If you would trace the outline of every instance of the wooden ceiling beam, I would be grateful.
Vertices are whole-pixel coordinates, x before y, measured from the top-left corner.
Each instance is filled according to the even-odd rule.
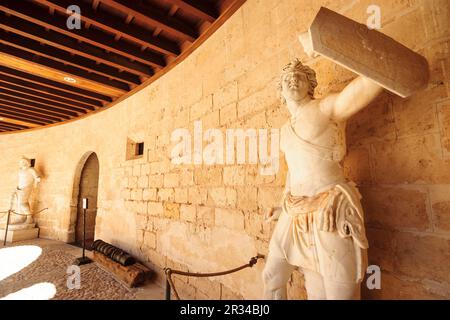
[[[35,102],[29,99],[24,99],[17,96],[6,94],[3,90],[0,94],[0,100],[5,101],[9,103],[13,103],[24,106],[32,106],[40,109],[47,110],[51,110],[55,112],[59,113],[63,115],[70,115],[75,116],[87,113],[87,110],[75,108],[66,109],[53,106],[50,106]]]
[[[43,93],[35,91],[31,89],[18,86],[8,83],[4,82],[0,80],[0,88],[2,88],[1,93],[4,90],[15,92],[32,97],[39,99],[43,99],[45,101],[49,101],[50,103],[63,104],[69,107],[78,107],[84,109],[89,108],[90,106],[77,102],[71,100],[67,100],[61,97],[57,97]],[[34,101],[39,101],[38,99]]]
[[[30,107],[21,106],[16,104],[10,103],[3,101],[0,100],[0,105],[12,111],[15,111],[21,113],[34,115],[41,116],[46,116],[53,120],[58,121],[66,120],[72,118],[71,116],[67,115],[63,115],[57,114],[51,111],[47,111]]]
[[[3,118],[2,120],[0,117],[0,124],[2,125],[16,127],[21,127],[26,128],[27,126],[19,124],[12,122],[8,122],[8,119]]]
[[[180,0],[166,0],[165,2],[171,3],[177,6],[182,10],[191,14],[203,20],[207,21],[211,23],[215,21],[220,15],[213,7],[208,5],[207,1],[204,1]]]
[[[97,10],[99,4],[99,0],[93,0],[92,3],[92,8],[93,10]]]
[[[130,74],[126,72],[121,72],[113,67],[101,64],[97,64],[95,61],[79,56],[72,55],[69,53],[63,50],[45,45],[41,45],[40,43],[9,32],[5,32],[4,30],[0,30],[0,42],[7,45],[47,58],[66,64],[81,68],[89,72],[95,73],[120,81],[133,85],[137,85],[141,83],[139,77],[136,75]]]
[[[46,113],[42,111],[36,112],[35,109],[28,107],[24,107],[20,108],[18,107],[14,107],[2,102],[0,102],[0,106],[1,106],[3,110],[16,112],[21,114],[40,117],[44,117],[50,119],[48,120],[56,121],[60,121],[67,120],[71,118],[70,116],[56,116],[50,112],[51,113]]]
[[[111,66],[120,69],[142,76],[148,76],[154,74],[153,67],[161,69],[165,64],[163,59],[158,59],[154,62],[147,59],[146,55],[139,51],[141,57],[134,57],[136,61],[131,61],[127,58],[121,55],[111,52],[107,53],[102,49],[87,43],[80,42],[73,38],[50,29],[46,31],[44,27],[15,16],[9,16],[0,11],[0,27],[6,30],[23,36],[52,46],[76,54]]]
[[[0,132],[1,132],[17,131],[22,130],[26,128],[13,128],[6,126],[4,126],[0,125]]]
[[[18,110],[10,107],[0,102],[0,112],[6,112],[11,114],[15,116],[22,117],[26,120],[27,118],[28,117],[35,120],[49,122],[60,122],[61,120],[62,119],[57,118],[47,115],[42,115],[32,114],[29,112],[22,110]],[[66,120],[71,119],[69,118],[63,118],[62,120]]]
[[[0,81],[13,85],[27,89],[31,89],[36,92],[42,93],[53,96],[57,98],[62,98],[76,102],[83,102],[83,103],[93,107],[101,107],[104,105],[99,101],[95,100],[86,98],[81,96],[72,95],[69,93],[62,91],[35,84],[35,83],[22,80],[18,78],[13,77],[0,71]]]
[[[150,48],[156,51],[167,55],[176,56],[179,52],[179,47],[176,42],[154,37],[140,28],[131,24],[127,25],[124,21],[120,21],[109,14],[99,11],[100,10],[95,11],[89,6],[84,6],[78,3],[82,13],[80,17],[84,22],[88,22],[92,25],[96,26],[115,35],[120,35],[139,44]],[[65,16],[67,7],[72,4],[73,0],[34,0],[37,2],[52,8],[61,13]],[[91,33],[96,32],[92,28],[88,31]],[[81,30],[77,30],[79,34],[82,29]],[[53,17],[57,17],[56,13]]]
[[[13,127],[6,125],[4,125],[0,124],[0,130],[5,131],[12,131],[21,130],[21,128],[19,127]]]
[[[0,0],[0,132],[14,131],[72,120],[103,107],[113,106],[167,73],[207,39],[246,0],[137,0],[84,0],[74,2],[70,0]],[[81,8],[82,29],[68,29],[67,20],[71,13],[67,12],[67,7],[74,4]]]
[[[0,44],[0,52],[12,56],[22,59],[34,62],[44,67],[60,71],[66,74],[67,76],[83,78],[93,82],[119,90],[122,94],[130,90],[130,87],[126,83],[115,80],[110,79],[107,77],[96,74],[90,73],[82,69],[75,67],[41,56],[36,55],[28,52],[27,51],[3,44]]]
[[[0,118],[5,117],[15,120],[31,123],[38,125],[44,125],[53,123],[54,121],[47,120],[39,118],[29,116],[25,116],[19,113],[15,113],[10,111],[4,111],[0,105]]]
[[[59,103],[40,98],[27,94],[13,91],[2,88],[0,92],[0,96],[4,98],[6,96],[16,99],[20,99],[22,103],[28,104],[29,103],[37,103],[41,106],[46,106],[64,111],[77,112],[71,110],[84,110],[82,111],[91,110],[87,107],[83,108],[76,106],[78,107],[69,106]]]
[[[50,107],[45,107],[47,106],[41,107],[28,105],[10,101],[2,98],[0,98],[0,104],[12,108],[19,110],[29,110],[34,112],[35,113],[39,113],[48,115],[63,119],[65,119],[73,117],[78,116],[78,114],[74,112],[63,112],[57,109],[56,110]]]
[[[50,79],[64,83],[70,83],[70,86],[82,88],[87,90],[109,95],[116,98],[122,95],[128,91],[129,87],[126,83],[119,82],[96,74],[91,74],[84,70],[71,66],[65,65],[47,58],[32,54],[26,51],[9,46],[0,43],[0,64]]]
[[[81,29],[72,31],[67,28],[65,17],[56,14],[49,18],[47,10],[30,2],[26,2],[13,0],[2,0],[0,3],[0,10],[39,25],[46,28],[60,33],[101,48],[105,50],[117,53],[131,59],[135,60],[139,59],[140,62],[149,64],[166,65],[164,58],[157,54],[148,51],[141,51],[140,48],[130,46],[128,42],[120,41],[115,41],[102,32],[92,29],[87,30]],[[165,44],[166,42],[158,39],[158,41],[149,39],[148,47],[167,55],[177,56],[180,51],[179,46],[172,43]]]
[[[107,5],[115,9],[125,13],[132,14],[135,18],[155,27],[159,28],[171,35],[192,42],[194,42],[198,36],[198,32],[188,25],[172,17],[160,13],[153,7],[146,6],[135,1],[121,0],[107,0],[109,1],[102,1]],[[70,0],[48,0],[52,2],[70,2]]]
[[[1,121],[0,119],[0,126],[4,127],[8,127],[15,128],[15,130],[25,129],[29,128],[28,126],[20,125],[13,123],[12,123],[5,121]]]
[[[17,130],[21,130],[21,127],[17,127],[8,125],[7,123],[1,122],[0,123],[0,129],[2,130],[13,131]]]
[[[0,107],[0,118],[5,117],[6,117],[13,120],[18,121],[29,123],[37,127],[54,123],[56,122],[54,122],[46,120],[33,118],[29,117],[25,117],[20,115],[16,115],[12,113],[2,111]]]
[[[66,97],[70,97],[72,99],[80,99],[81,102],[83,97],[92,101],[91,102],[83,101],[87,104],[101,106],[96,103],[92,102],[94,99],[101,102],[102,104],[111,102],[114,100],[110,96],[68,85],[42,77],[15,69],[9,68],[5,66],[0,65],[0,73],[6,75],[13,77],[17,79],[24,80],[35,84],[41,86],[43,90],[47,88],[54,90],[60,90],[66,93]]]
[[[170,16],[176,15],[174,14],[178,11],[179,7],[175,5],[172,5],[168,13],[169,17]],[[157,29],[161,30],[160,28]]]
[[[90,106],[81,106],[67,105],[63,103],[49,100],[38,97],[20,90],[19,92],[16,90],[5,89],[5,86],[1,86],[3,87],[0,93],[3,95],[21,99],[27,101],[35,102],[55,108],[64,110],[68,110],[70,111],[74,109],[79,110],[83,110],[83,111],[95,109]]]

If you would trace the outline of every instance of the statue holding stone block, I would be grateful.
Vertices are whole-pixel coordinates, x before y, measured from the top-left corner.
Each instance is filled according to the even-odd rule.
[[[287,180],[281,208],[271,209],[267,212],[267,220],[278,220],[269,245],[269,252],[263,274],[265,289],[264,295],[266,299],[286,299],[286,284],[293,270],[300,267],[304,275],[308,299],[358,299],[360,294],[360,284],[366,272],[368,243],[365,233],[363,211],[360,202],[361,196],[355,184],[346,180],[340,162],[346,154],[345,131],[346,120],[367,106],[385,88],[403,97],[407,96],[425,86],[428,80],[428,67],[425,59],[388,37],[325,8],[321,8],[312,25],[309,34],[300,35],[300,41],[309,57],[320,54],[361,75],[346,86],[340,93],[331,94],[321,99],[314,99],[314,90],[317,85],[315,71],[297,60],[293,61],[283,69],[280,81],[281,95],[290,113],[290,119],[281,129],[281,148],[285,155],[288,167]]]

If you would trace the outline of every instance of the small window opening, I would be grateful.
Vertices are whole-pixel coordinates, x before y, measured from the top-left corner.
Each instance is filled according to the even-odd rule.
[[[127,138],[126,151],[126,160],[132,160],[142,158],[144,154],[145,150],[144,142],[137,142],[129,138]]]
[[[144,142],[141,142],[136,144],[136,156],[139,156],[144,154]]]

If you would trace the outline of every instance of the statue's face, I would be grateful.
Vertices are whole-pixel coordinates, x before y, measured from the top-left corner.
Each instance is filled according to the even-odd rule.
[[[288,73],[283,76],[281,83],[281,93],[286,100],[287,101],[292,100],[298,102],[305,98],[308,94],[309,88],[309,83],[307,78],[305,74],[297,71],[293,71]]]
[[[25,168],[30,166],[29,162],[25,159],[20,159],[19,162],[19,167],[21,168]]]

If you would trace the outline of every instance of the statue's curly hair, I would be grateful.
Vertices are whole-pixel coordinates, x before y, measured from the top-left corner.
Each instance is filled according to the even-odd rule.
[[[26,161],[29,167],[30,165],[31,167],[31,160],[28,158],[22,155],[19,161]]]
[[[284,104],[284,99],[281,94],[282,89],[281,84],[283,77],[289,73],[296,71],[298,71],[306,75],[309,85],[308,95],[312,98],[314,97],[314,91],[318,84],[316,78],[316,74],[314,70],[308,66],[302,64],[300,60],[296,58],[289,63],[283,67],[280,79],[278,83],[278,89]]]

